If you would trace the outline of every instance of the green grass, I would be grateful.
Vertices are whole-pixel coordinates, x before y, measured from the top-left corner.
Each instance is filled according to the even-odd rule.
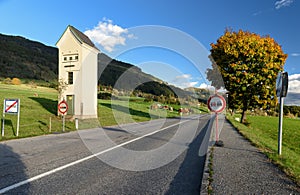
[[[61,118],[57,116],[57,91],[51,88],[39,87],[33,87],[29,85],[10,85],[0,84],[0,110],[3,111],[3,99],[12,99],[19,98],[21,102],[20,115],[20,125],[19,138],[41,135],[57,132],[62,132],[62,122]],[[150,106],[152,103],[144,101],[144,98],[133,97],[119,97],[118,100],[98,100],[98,119],[88,119],[79,121],[79,129],[83,129],[94,128],[100,126],[108,126],[134,122],[138,122],[167,117],[174,117],[178,116],[178,110],[181,105],[171,105],[175,110],[172,112],[160,109],[156,110],[149,110]],[[0,133],[0,140],[14,139],[16,138],[17,120],[17,116],[6,114],[5,119],[5,135],[3,138]],[[66,132],[75,130],[75,125],[74,121],[68,121],[67,119],[65,130]],[[207,108],[202,107],[198,108],[193,108],[196,113],[203,112],[207,112]],[[51,133],[50,131],[50,117],[51,118]]]
[[[161,109],[151,110],[150,107],[153,103],[149,102],[144,102],[142,98],[129,98],[122,97],[121,100],[98,100],[99,104],[98,111],[98,115],[101,126],[109,126],[119,124],[123,124],[135,122],[139,122],[168,117],[166,118],[179,117],[178,110],[181,105],[168,105],[173,107],[173,112]],[[207,112],[206,108],[200,107],[202,108],[193,108],[196,114],[202,112]]]
[[[58,132],[62,131],[62,125],[61,118],[56,116],[57,108],[57,94],[56,90],[48,88],[39,87],[33,88],[29,86],[25,85],[15,86],[17,85],[8,85],[0,84],[0,104],[1,114],[3,111],[3,99],[20,99],[20,125],[19,138],[26,137],[47,134],[49,133],[50,121],[51,116],[51,132]],[[17,115],[5,114],[5,136],[0,138],[0,140],[4,140],[9,139],[16,138],[17,122]],[[65,131],[69,131],[75,129],[74,123],[70,122],[66,122]],[[1,121],[1,128],[2,126],[2,120]]]
[[[260,148],[269,158],[290,176],[295,181],[300,185],[300,119],[284,118],[283,123],[282,150],[282,155],[278,156],[278,117],[249,116],[247,118],[250,125],[246,126],[234,120],[235,116],[233,117],[229,116],[227,117],[236,128],[246,137],[254,144]]]

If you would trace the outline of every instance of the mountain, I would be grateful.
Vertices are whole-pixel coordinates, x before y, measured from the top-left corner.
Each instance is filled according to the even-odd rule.
[[[134,89],[138,90],[142,92],[152,94],[157,96],[164,95],[164,96],[185,97],[187,96],[187,92],[175,86],[172,86],[167,84],[161,80],[149,74],[144,73],[140,68],[131,64],[112,59],[108,56],[102,53],[98,57],[98,64],[99,84],[107,86],[112,86],[117,89],[127,90],[131,91]]]
[[[58,81],[58,48],[47,46],[39,42],[29,40],[23,37],[17,36],[12,36],[0,34],[0,78],[8,78],[6,77],[15,78],[37,80],[43,80],[49,82]],[[144,73],[141,69],[134,65],[113,59],[101,52],[98,57],[98,68],[99,84],[106,86],[113,86],[114,88],[126,90],[132,90],[133,87],[145,93],[150,93],[158,96],[162,95],[169,96],[169,95],[176,96],[185,96],[185,91],[177,87],[168,85],[161,80],[149,74]]]
[[[9,77],[12,78],[14,77],[26,79],[32,79],[48,81],[57,80],[58,69],[57,64],[58,63],[57,58],[58,53],[56,48],[47,46],[41,43],[34,41],[29,40],[25,38],[18,36],[11,36],[0,34],[0,66],[1,68],[0,73],[0,77],[5,78]]]

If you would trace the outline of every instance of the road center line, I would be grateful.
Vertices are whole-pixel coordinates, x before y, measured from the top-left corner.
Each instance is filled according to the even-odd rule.
[[[6,187],[2,189],[0,189],[0,194],[1,194],[16,188],[34,181],[50,175],[72,166],[88,160],[97,156],[113,150],[115,149],[131,143],[139,140],[157,133],[165,130],[172,127],[188,122],[191,120],[198,118],[201,118],[198,116],[196,116],[191,118],[188,120],[182,121],[169,126],[165,127],[161,129],[156,130],[152,132],[139,137],[120,144],[104,150],[95,154],[93,154],[84,158],[77,160],[67,164],[51,170],[33,177],[27,179],[22,181]]]

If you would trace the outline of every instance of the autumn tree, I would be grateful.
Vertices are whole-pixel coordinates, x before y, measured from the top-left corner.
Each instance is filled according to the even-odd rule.
[[[246,122],[246,111],[252,108],[262,108],[264,109],[275,106],[276,102],[277,102],[275,88],[276,78],[279,71],[282,71],[287,55],[283,53],[281,46],[272,38],[269,36],[261,36],[257,34],[240,30],[236,32],[229,30],[225,30],[224,34],[216,42],[211,44],[211,53],[212,69],[207,69],[207,79],[212,81],[212,85],[218,88],[222,87],[222,83],[229,92],[229,109],[242,109],[242,115],[241,122]],[[220,78],[221,76],[224,82],[220,82]]]

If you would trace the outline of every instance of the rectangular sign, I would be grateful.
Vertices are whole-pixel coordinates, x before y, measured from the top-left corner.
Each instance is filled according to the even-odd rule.
[[[18,113],[18,109],[19,107],[18,103],[18,99],[5,99],[4,104],[4,109],[5,113]]]

